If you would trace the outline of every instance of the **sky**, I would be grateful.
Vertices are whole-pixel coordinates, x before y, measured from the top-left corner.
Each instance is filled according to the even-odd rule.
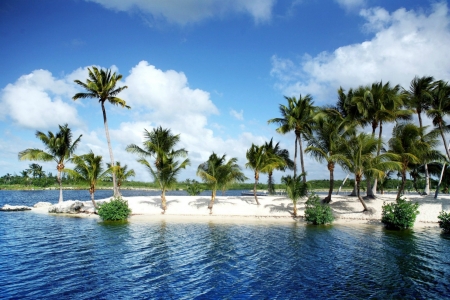
[[[445,1],[402,0],[129,0],[2,0],[0,6],[0,175],[18,173],[28,167],[31,161],[18,161],[18,152],[30,148],[43,148],[43,144],[35,137],[36,130],[57,132],[59,124],[68,124],[75,137],[82,136],[76,155],[92,151],[109,163],[109,156],[100,104],[94,99],[71,100],[74,94],[83,91],[73,80],[87,81],[89,67],[107,68],[124,76],[118,85],[129,87],[118,95],[130,106],[130,110],[105,104],[115,160],[137,171],[134,180],[150,181],[150,174],[136,162],[137,157],[125,151],[126,146],[132,144],[142,145],[144,129],[150,130],[160,126],[180,135],[179,147],[188,150],[191,165],[181,173],[179,179],[200,179],[195,175],[198,165],[208,159],[212,152],[237,158],[250,183],[253,179],[253,172],[245,167],[247,150],[253,144],[261,145],[272,138],[293,155],[295,137],[292,132],[282,136],[276,132],[276,124],[267,125],[269,119],[280,117],[279,105],[287,103],[284,96],[290,97],[311,94],[317,106],[336,104],[338,87],[348,89],[381,81],[407,88],[414,76],[430,75],[446,81],[450,79],[450,26],[449,2]],[[305,155],[307,179],[329,179],[329,173],[326,166]],[[56,163],[40,163],[46,172],[56,172]],[[343,179],[346,173],[337,168],[335,178]],[[283,172],[275,172],[275,179],[278,183]],[[389,137],[388,125],[385,138]],[[259,181],[267,181],[263,175]]]

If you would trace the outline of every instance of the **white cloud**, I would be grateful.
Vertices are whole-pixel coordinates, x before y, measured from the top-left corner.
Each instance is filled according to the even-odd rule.
[[[185,0],[181,1],[171,0],[129,0],[125,1],[121,0],[85,0],[98,3],[109,9],[132,12],[137,11],[151,14],[154,20],[164,19],[171,23],[175,23],[183,25],[189,23],[194,23],[205,19],[223,15],[229,13],[248,13],[253,17],[256,23],[270,20],[273,6],[276,0],[255,0],[251,1],[245,0]]]
[[[447,58],[447,51],[450,47],[450,33],[449,26],[450,20],[446,3],[438,3],[433,5],[430,13],[411,11],[400,9],[391,14],[382,8],[374,8],[361,11],[361,16],[366,19],[365,29],[375,32],[373,39],[357,44],[343,46],[337,49],[332,53],[324,52],[314,57],[305,54],[300,62],[296,63],[289,59],[273,56],[271,73],[277,80],[276,87],[288,95],[294,95],[310,93],[321,103],[335,101],[337,88],[341,86],[347,89],[351,87],[368,84],[382,80],[407,87],[414,76],[431,75],[438,79],[448,80],[450,76],[450,62]]]
[[[238,113],[236,110],[232,109],[230,111],[230,115],[237,119],[238,120],[242,120],[240,121],[244,120],[243,114],[243,110],[240,110]]]
[[[367,0],[335,0],[340,6],[347,10],[354,10],[363,7],[367,4]]]
[[[76,91],[71,83],[68,82],[67,78],[61,79],[54,78],[50,72],[46,70],[36,70],[31,73],[20,77],[15,83],[9,84],[1,91],[0,98],[0,103],[2,107],[0,114],[2,118],[9,117],[13,122],[22,127],[41,130],[51,128],[61,124],[68,123],[72,125],[81,125],[75,106],[63,100],[63,98],[72,97]]]

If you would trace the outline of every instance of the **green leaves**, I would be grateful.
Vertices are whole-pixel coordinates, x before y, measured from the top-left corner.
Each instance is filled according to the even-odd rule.
[[[438,217],[439,221],[438,221],[440,228],[442,228],[445,234],[446,233],[450,233],[450,214],[449,212],[441,211]]]
[[[398,198],[396,202],[387,204],[385,202],[382,207],[382,221],[388,229],[394,229],[396,230],[412,228],[414,224],[416,217],[419,213],[418,208],[420,204],[407,201],[403,198]]]
[[[129,216],[131,214],[131,210],[128,206],[128,202],[120,197],[116,197],[107,202],[100,205],[97,212],[100,217],[103,221],[117,221],[126,220]]]
[[[334,217],[331,209],[329,205],[321,203],[317,195],[313,194],[308,199],[305,204],[305,220],[309,223],[316,225],[322,225],[330,223],[330,224],[334,221]]]

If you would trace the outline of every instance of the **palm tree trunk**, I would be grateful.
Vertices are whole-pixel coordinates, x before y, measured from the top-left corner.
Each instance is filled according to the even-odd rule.
[[[377,149],[377,156],[379,156],[381,151],[381,144],[382,130],[383,126],[382,125],[382,121],[380,121],[379,128],[379,139]],[[374,183],[372,189],[372,194],[374,197],[377,193],[377,188],[378,178],[375,178]]]
[[[368,176],[366,180],[367,186],[366,197],[373,199],[375,199],[375,197],[372,190],[371,182],[371,178],[369,177]]]
[[[165,193],[165,189],[162,189],[161,194],[161,207],[163,211],[162,214],[164,214],[167,208]]]
[[[57,179],[59,184],[60,192],[59,199],[58,203],[63,203],[63,198],[62,185],[61,172],[58,168]]]
[[[336,194],[337,195],[338,195],[345,183],[349,176],[349,174],[347,174],[345,178],[342,182]]]
[[[211,200],[208,206],[208,209],[210,209],[210,214],[212,214],[212,211],[214,202],[216,195],[216,191],[214,190],[212,190]]]
[[[257,194],[256,190],[258,181],[259,179],[259,175],[257,171],[255,171],[255,180],[254,187],[253,191],[255,200],[258,206],[259,204],[260,206],[259,200],[258,202]]]
[[[105,109],[104,103],[105,102],[101,101],[101,104],[104,122],[105,131],[108,145],[110,156],[111,162],[111,166],[115,166],[114,162],[114,158],[111,144],[110,139],[108,127],[107,122],[106,110]],[[118,197],[118,194],[116,182],[116,177],[115,172],[112,172],[113,186],[113,193],[115,197]]]
[[[294,217],[297,217],[297,201],[293,201],[293,213]]]
[[[430,194],[430,178],[428,168],[428,166],[426,162],[424,166],[425,170],[425,174],[426,182],[424,192],[426,195]],[[420,111],[417,111],[419,122],[420,129],[422,129],[423,125],[422,124],[422,120]]]
[[[399,199],[402,192],[404,192],[404,189],[406,181],[406,170],[403,170],[401,171],[402,179],[401,185],[398,191],[396,199]]]
[[[306,183],[306,173],[304,164],[303,151],[302,143],[301,134],[299,134],[298,142],[300,147],[300,157],[301,167],[302,169],[303,183]]]
[[[434,198],[436,199],[439,193],[439,191],[442,180],[445,169],[445,162],[442,167],[442,168],[439,181],[437,186],[436,189]]]
[[[355,175],[355,180],[353,189],[351,193],[351,194],[348,195],[350,196],[357,196],[357,186],[356,177]]]
[[[358,176],[357,174],[356,179],[356,186],[357,196],[364,208],[363,212],[364,211],[368,211],[368,209],[364,201],[360,195],[360,186],[361,176]]]
[[[328,169],[330,173],[330,183],[328,195],[324,200],[324,203],[330,203],[331,201],[331,196],[333,191],[334,183],[334,163],[330,162],[328,164]]]
[[[298,138],[296,134],[295,145],[294,160],[294,179],[296,178],[297,166],[296,160],[297,158],[297,144]]]
[[[450,159],[450,157],[449,148],[448,148],[444,133],[443,131],[441,121],[439,124],[439,127],[442,139],[443,139],[444,146],[446,151],[446,153],[449,159]]]
[[[93,204],[94,208],[95,209],[99,208],[98,207],[94,199],[95,187],[93,186],[91,186],[89,190],[91,196],[91,200]]]
[[[272,175],[273,173],[271,170],[268,174],[268,193],[271,195],[275,194],[274,187],[273,179]]]

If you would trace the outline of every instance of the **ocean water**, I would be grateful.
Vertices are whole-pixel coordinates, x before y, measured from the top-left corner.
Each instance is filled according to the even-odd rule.
[[[299,223],[277,223],[266,221],[244,222],[166,221],[130,222],[122,224],[107,224],[91,218],[66,217],[26,212],[0,212],[0,299],[445,299],[450,297],[450,237],[442,234],[436,227],[402,232],[389,231],[380,226],[368,225],[344,226],[312,226]],[[20,192],[0,191],[0,204],[31,205],[40,201],[58,202],[58,191],[38,191]],[[89,200],[89,193],[84,199],[83,191],[65,191],[65,199]],[[112,191],[99,191],[97,198],[109,197]],[[150,192],[128,191],[137,196]]]

